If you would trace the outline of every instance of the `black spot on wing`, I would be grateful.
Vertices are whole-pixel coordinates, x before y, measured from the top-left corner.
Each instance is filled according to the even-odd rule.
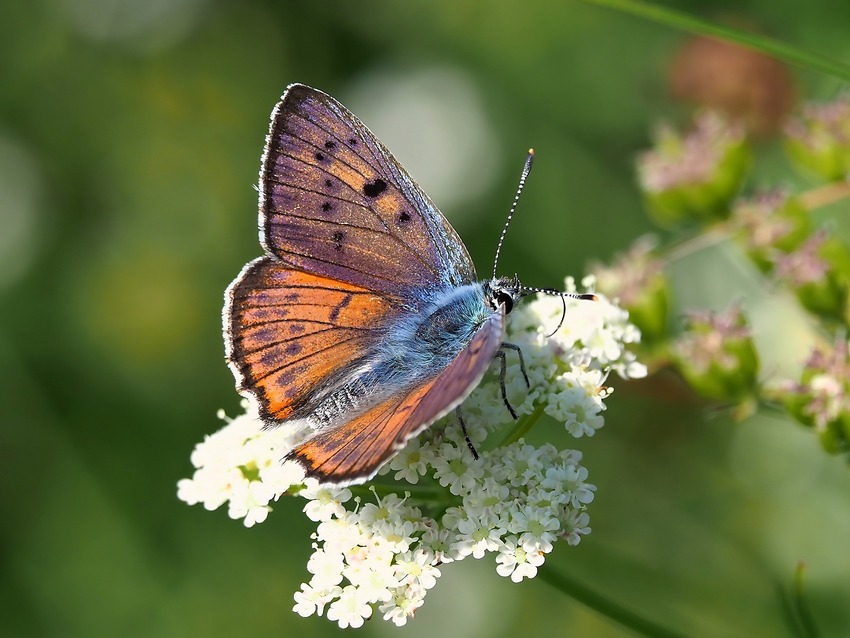
[[[373,198],[377,197],[387,189],[387,182],[379,178],[365,183],[362,189],[364,194],[368,197]]]
[[[334,322],[337,320],[340,313],[344,308],[348,306],[353,298],[353,295],[349,293],[342,299],[338,305],[334,307],[334,308],[329,315],[330,322]]]
[[[285,349],[285,354],[293,356],[299,354],[303,350],[303,346],[296,342],[291,342]]]

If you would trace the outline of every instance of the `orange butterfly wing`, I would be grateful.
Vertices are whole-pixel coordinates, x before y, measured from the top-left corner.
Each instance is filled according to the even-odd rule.
[[[223,313],[226,336],[226,358],[237,380],[237,388],[244,395],[258,399],[262,418],[278,421],[298,417],[298,409],[309,392],[340,367],[363,356],[370,343],[379,337],[378,330],[384,317],[393,309],[394,301],[363,288],[292,269],[269,257],[262,257],[248,264],[228,289]]]
[[[329,483],[345,483],[358,482],[373,477],[382,463],[414,436],[461,403],[480,381],[502,342],[504,327],[504,313],[500,310],[492,314],[484,323],[468,345],[443,372],[427,383],[416,387],[399,396],[388,399],[342,425],[317,433],[293,450],[288,456],[304,465],[307,475]]]

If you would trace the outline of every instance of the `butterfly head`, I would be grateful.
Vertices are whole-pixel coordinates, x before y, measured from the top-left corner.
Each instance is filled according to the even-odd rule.
[[[504,307],[505,314],[509,314],[517,303],[525,294],[517,276],[509,277],[493,278],[483,283],[485,296],[491,308],[494,310]]]

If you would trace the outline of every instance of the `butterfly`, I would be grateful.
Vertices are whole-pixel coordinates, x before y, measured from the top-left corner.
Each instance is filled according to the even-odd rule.
[[[259,236],[265,255],[248,263],[226,290],[223,317],[226,357],[241,394],[256,401],[266,428],[308,422],[308,436],[286,456],[302,465],[307,475],[329,484],[348,484],[366,481],[411,438],[460,405],[480,381],[494,358],[501,355],[504,375],[504,347],[518,349],[503,342],[507,315],[528,290],[514,277],[478,280],[467,249],[449,222],[381,142],[357,117],[331,96],[302,84],[291,84],[273,110],[259,175]]]

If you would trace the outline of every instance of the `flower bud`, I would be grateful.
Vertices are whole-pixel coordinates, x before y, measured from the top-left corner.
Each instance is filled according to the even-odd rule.
[[[814,314],[839,321],[845,320],[847,315],[848,291],[848,281],[850,281],[850,255],[843,243],[829,236],[826,231],[822,230],[810,236],[796,251],[785,255],[778,255],[775,264],[775,273],[778,279],[788,285],[796,294],[802,306]]]
[[[805,364],[799,382],[787,381],[778,388],[779,398],[791,415],[804,425],[813,428],[823,448],[832,455],[850,450],[850,351],[847,340],[842,336],[830,347],[819,347],[814,350]]]
[[[682,375],[695,391],[707,398],[724,401],[743,401],[755,393],[759,364],[750,329],[740,308],[734,305],[722,313],[694,311],[687,314],[688,329],[678,340],[672,350]]]
[[[733,212],[733,220],[737,230],[737,238],[750,258],[763,273],[769,272],[780,254],[787,254],[799,248],[811,233],[811,225],[808,213],[797,199],[780,190],[776,190],[736,203]]]
[[[817,174],[830,181],[845,179],[850,173],[850,95],[845,95],[832,102],[826,103],[809,103],[805,105],[799,117],[793,118],[786,124],[785,130],[787,151],[799,166]]]
[[[642,154],[638,161],[639,182],[646,198],[651,216],[659,225],[670,226],[691,219],[705,223],[729,217],[730,203],[739,190],[750,157],[743,126],[730,123],[716,113],[706,111],[696,117],[694,130],[682,137],[669,126],[662,126],[656,136],[655,148]]]

